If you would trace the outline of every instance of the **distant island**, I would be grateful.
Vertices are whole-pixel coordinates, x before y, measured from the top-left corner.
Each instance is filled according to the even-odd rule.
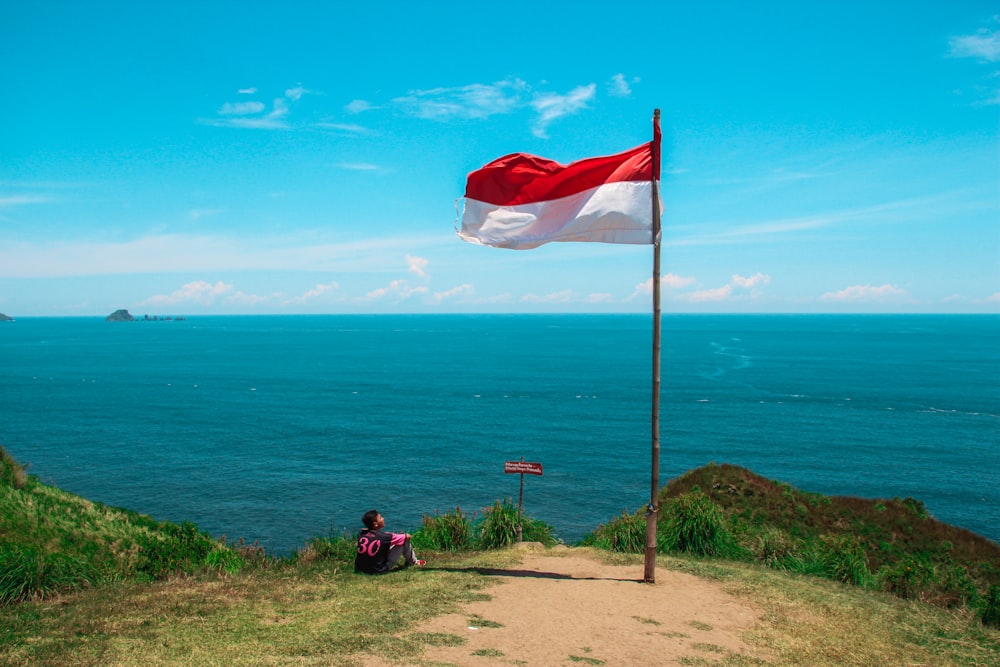
[[[113,313],[106,317],[106,321],[113,322],[130,321],[134,321],[134,317],[131,315],[127,309],[120,309],[113,312]]]
[[[14,321],[14,318],[7,316],[6,314],[0,313],[0,322],[5,321]]]
[[[126,309],[119,309],[106,317],[106,321],[113,322],[136,321],[137,319]],[[171,320],[181,321],[186,318],[179,316],[174,317],[170,316],[144,315],[139,321],[173,321]]]

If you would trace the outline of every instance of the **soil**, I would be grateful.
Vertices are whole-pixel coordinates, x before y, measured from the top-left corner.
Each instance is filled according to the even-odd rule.
[[[414,632],[456,635],[467,640],[457,646],[427,646],[419,661],[402,663],[366,662],[366,667],[381,667],[412,664],[498,667],[505,665],[552,667],[590,665],[631,666],[712,664],[735,654],[767,660],[766,654],[742,640],[742,636],[759,622],[762,613],[724,590],[721,584],[683,573],[657,568],[655,584],[642,583],[643,565],[608,565],[582,551],[563,549],[526,551],[522,564],[513,569],[489,571],[494,583],[484,591],[490,599],[467,604],[457,613],[432,618],[419,625]]]

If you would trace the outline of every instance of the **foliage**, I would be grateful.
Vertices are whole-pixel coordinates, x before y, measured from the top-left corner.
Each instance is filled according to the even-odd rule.
[[[704,556],[732,557],[738,555],[739,549],[727,525],[721,509],[705,494],[699,491],[694,491],[669,500],[662,508],[663,515],[660,524],[664,533],[662,544],[666,550],[684,552]]]
[[[980,610],[980,616],[984,625],[1000,628],[1000,585],[993,584],[989,587]]]
[[[980,536],[933,519],[922,502],[913,498],[868,500],[850,497],[832,497],[801,491],[790,485],[766,479],[738,466],[710,464],[672,480],[659,493],[662,512],[658,529],[658,548],[662,551],[679,551],[735,559],[748,559],[770,568],[819,576],[862,587],[876,587],[906,599],[917,599],[943,607],[968,609],[986,620],[996,616],[996,602],[990,607],[989,589],[1000,584],[1000,546]],[[595,529],[582,543],[613,551],[640,552],[645,542],[644,519],[639,513],[622,515]]]
[[[792,537],[786,532],[773,526],[765,526],[748,536],[748,549],[754,560],[767,567],[782,570],[802,571],[804,565],[801,540]]]
[[[33,598],[42,597],[98,583],[100,577],[97,571],[85,560],[57,553],[46,554],[30,546],[0,545],[0,606]]]
[[[472,529],[473,517],[462,512],[457,506],[454,511],[442,515],[436,512],[434,516],[424,515],[421,528],[413,534],[413,542],[415,547],[421,549],[445,552],[454,552],[468,550],[473,546]]]
[[[645,552],[647,521],[643,516],[637,513],[624,513],[613,518],[606,524],[600,526],[583,540],[584,545],[591,546],[616,552],[629,553],[641,553]]]
[[[548,545],[554,544],[553,527],[526,516],[519,516],[519,511],[509,498],[502,501],[497,500],[491,507],[484,508],[482,518],[473,525],[474,543],[478,549],[499,549],[517,543],[517,528],[520,521],[522,528],[522,541],[537,542]]]
[[[802,571],[862,587],[869,587],[873,579],[868,564],[866,553],[857,539],[850,536],[832,536],[824,535],[814,542],[802,567]]]
[[[323,561],[330,561],[353,566],[357,547],[357,540],[352,534],[345,532],[338,535],[332,533],[325,537],[314,537],[308,541],[306,547],[295,554],[294,558],[302,562]]]
[[[120,580],[132,578],[157,579],[180,573],[190,574],[207,571],[230,575],[238,571],[246,564],[243,554],[197,530],[194,524],[161,522],[132,511],[95,503],[42,483],[30,476],[0,447],[0,584],[0,605],[92,586],[101,580]]]

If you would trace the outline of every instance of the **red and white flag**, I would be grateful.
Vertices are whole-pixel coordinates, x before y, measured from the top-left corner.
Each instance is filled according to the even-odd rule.
[[[470,243],[513,249],[531,249],[550,242],[594,242],[628,244],[652,244],[654,232],[652,200],[655,183],[659,178],[659,126],[654,123],[654,140],[619,154],[584,159],[565,165],[543,158],[522,153],[504,156],[469,174],[464,199],[464,208],[459,236]]]

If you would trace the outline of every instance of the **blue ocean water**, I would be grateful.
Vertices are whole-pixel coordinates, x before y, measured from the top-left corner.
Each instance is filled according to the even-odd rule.
[[[100,318],[30,318],[0,324],[0,445],[42,480],[94,500],[174,521],[192,521],[213,535],[258,540],[272,553],[288,553],[314,536],[357,529],[362,512],[377,507],[395,529],[417,528],[423,515],[460,508],[478,512],[498,498],[517,498],[519,477],[502,472],[505,459],[542,462],[545,475],[525,477],[524,508],[570,543],[624,510],[633,511],[647,503],[650,489],[651,315],[452,315],[346,316],[195,316],[177,321],[110,323]],[[660,483],[708,462],[730,462],[809,491],[827,494],[919,498],[935,517],[1000,541],[1000,316],[742,316],[668,315],[663,318]]]

